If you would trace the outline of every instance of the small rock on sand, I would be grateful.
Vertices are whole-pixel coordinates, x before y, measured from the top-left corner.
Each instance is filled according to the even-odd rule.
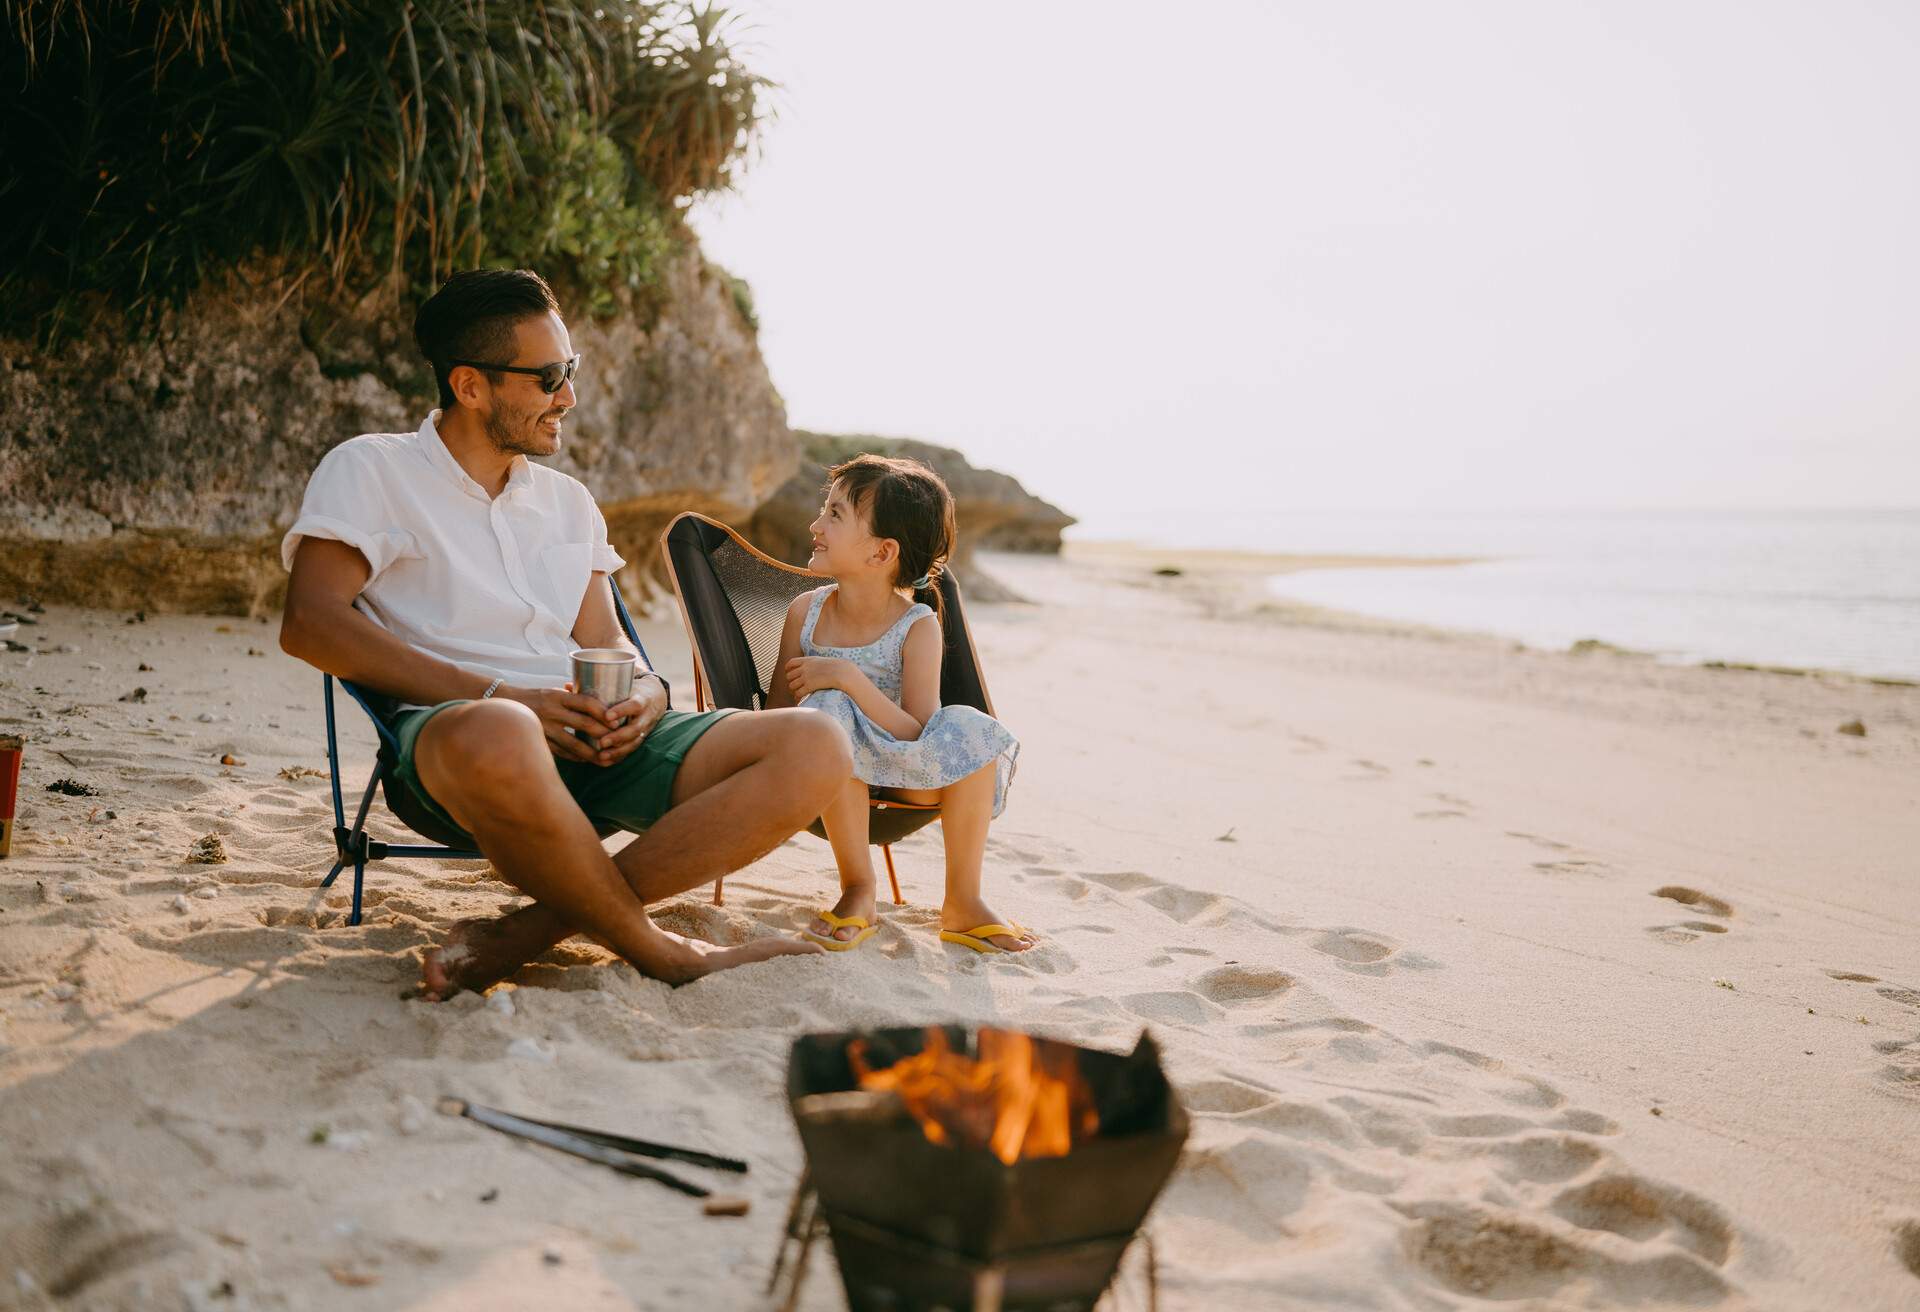
[[[177,894],[169,903],[170,908],[178,914],[187,914],[190,910],[190,902],[185,894]]]
[[[192,897],[203,900],[211,900],[217,898],[220,893],[219,887],[212,885],[204,885],[193,890]]]
[[[402,1095],[398,1102],[397,1128],[401,1134],[410,1136],[420,1133],[429,1124],[430,1112],[424,1102],[415,1095]]]
[[[1861,720],[1856,719],[1844,723],[1837,727],[1836,732],[1843,735],[1858,737],[1868,736],[1866,728]]]
[[[228,858],[219,834],[209,833],[196,840],[189,850],[186,860],[191,863],[208,864],[219,864],[227,862]]]

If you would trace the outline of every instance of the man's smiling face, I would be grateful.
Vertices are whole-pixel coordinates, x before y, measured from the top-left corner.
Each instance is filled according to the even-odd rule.
[[[562,445],[562,421],[577,399],[571,379],[552,395],[542,391],[538,378],[523,374],[500,374],[500,383],[488,386],[488,400],[481,414],[484,434],[498,452],[545,457],[557,453]],[[557,313],[550,312],[542,317],[523,320],[515,326],[515,351],[506,364],[533,369],[570,358],[574,354],[567,328]]]

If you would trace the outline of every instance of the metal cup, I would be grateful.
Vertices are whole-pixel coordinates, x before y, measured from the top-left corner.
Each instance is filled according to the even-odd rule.
[[[625,701],[631,696],[636,673],[637,656],[629,649],[585,649],[572,652],[572,679],[577,692],[596,698],[605,706],[611,707]],[[585,739],[589,736],[576,731],[576,735]]]

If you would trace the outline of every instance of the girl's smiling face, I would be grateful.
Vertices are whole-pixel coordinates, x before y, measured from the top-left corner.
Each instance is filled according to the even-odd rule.
[[[868,525],[846,495],[842,486],[836,483],[829,490],[821,512],[809,527],[813,547],[808,563],[809,569],[820,574],[834,576],[858,573],[872,568],[875,542]]]

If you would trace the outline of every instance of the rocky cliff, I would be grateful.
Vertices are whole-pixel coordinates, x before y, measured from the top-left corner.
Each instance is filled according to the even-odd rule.
[[[199,291],[151,331],[135,335],[117,327],[45,352],[28,341],[0,339],[0,595],[112,607],[264,614],[277,610],[286,582],[276,552],[314,466],[329,447],[362,431],[412,431],[432,404],[431,378],[411,346],[411,312],[390,289],[350,306],[304,304],[257,271]],[[730,282],[688,242],[666,279],[657,315],[568,319],[585,375],[565,451],[551,463],[586,482],[603,508],[614,544],[637,568],[622,575],[637,602],[654,570],[658,533],[672,514],[691,508],[741,523],[789,477],[798,459],[797,444]]]
[[[433,403],[431,376],[411,345],[411,310],[393,288],[349,304],[303,302],[260,270],[199,291],[148,332],[136,334],[117,324],[49,351],[23,340],[0,338],[0,600],[28,593],[46,601],[131,609],[261,615],[277,612],[286,588],[277,548],[314,466],[329,447],[363,431],[412,431]],[[1061,529],[1074,521],[1003,474],[975,469],[956,451],[910,440],[797,434],[791,431],[732,282],[686,242],[654,310],[596,321],[581,313],[568,316],[584,372],[565,448],[551,463],[587,483],[604,511],[614,545],[634,567],[619,576],[632,602],[645,605],[660,581],[657,538],[673,515],[692,508],[737,525],[772,555],[802,562],[825,465],[863,449],[910,455],[942,472],[959,502],[961,582],[981,601],[1009,595],[971,568],[974,547],[1057,551]]]

